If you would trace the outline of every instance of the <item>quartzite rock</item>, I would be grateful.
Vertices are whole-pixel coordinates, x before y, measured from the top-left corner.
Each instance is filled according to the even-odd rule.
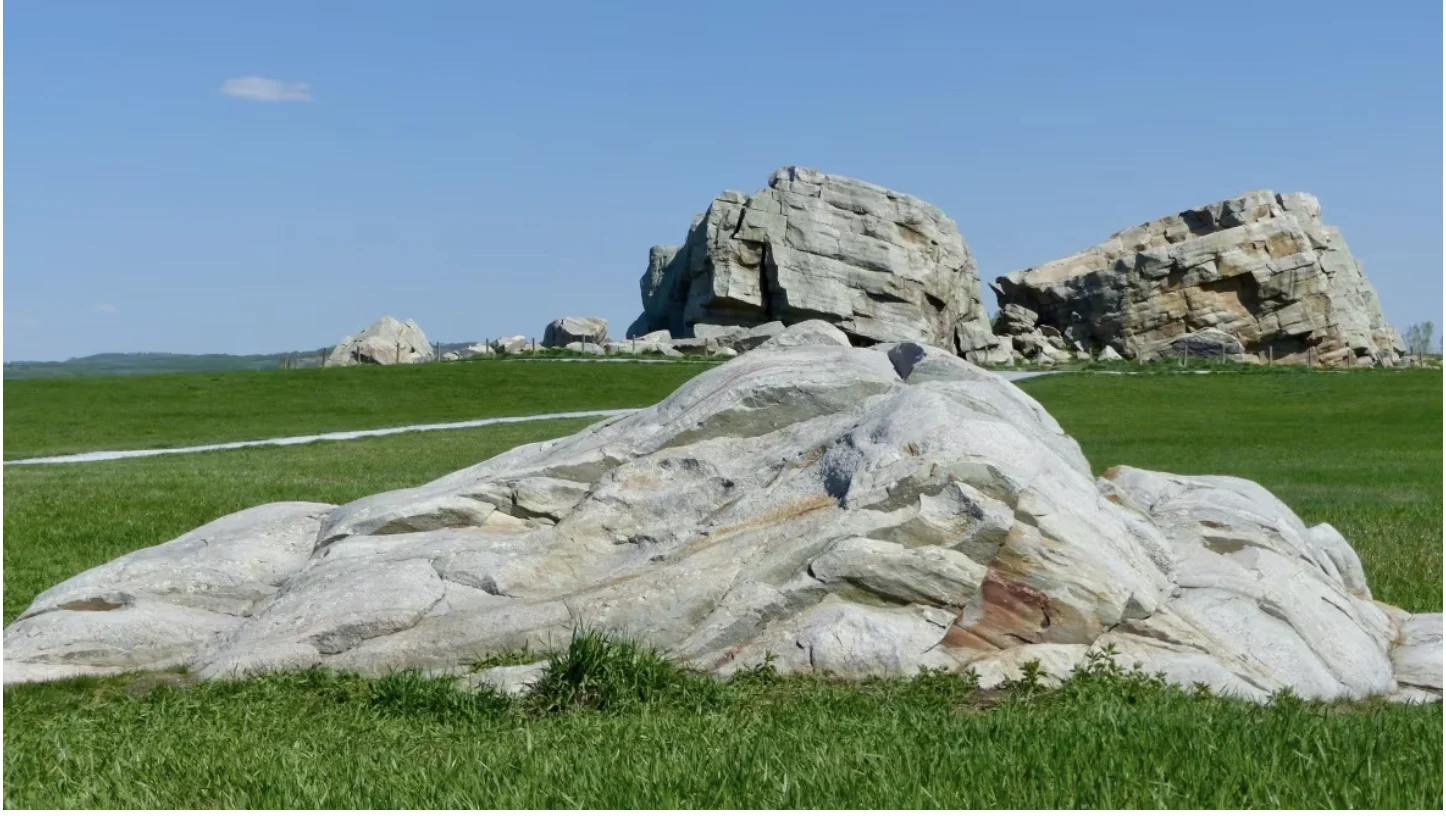
[[[1009,352],[992,334],[981,301],[975,263],[955,224],[938,209],[918,199],[871,184],[802,167],[786,167],[774,172],[767,188],[750,197],[740,192],[723,192],[692,224],[684,245],[653,247],[641,285],[643,313],[629,330],[629,337],[665,328],[675,337],[705,336],[699,326],[756,326],[777,321],[789,325],[810,319],[823,319],[843,330],[860,345],[905,341],[928,342],[983,361],[1008,362]]]
[[[363,364],[406,364],[424,362],[434,358],[434,350],[419,326],[411,319],[403,323],[388,316],[380,319],[357,335],[344,337],[324,362],[325,366],[345,366]]]
[[[1174,338],[1204,330],[1222,331],[1236,339],[1246,360],[1335,365],[1394,364],[1403,350],[1394,330],[1384,320],[1378,298],[1338,229],[1321,223],[1319,203],[1312,195],[1256,191],[1203,208],[1190,210],[1126,230],[1081,253],[999,278],[994,285],[1002,308],[993,329],[1002,336],[1025,337],[1037,327],[1053,327],[1084,350],[1110,346],[1127,358],[1146,359],[1167,353]],[[1031,356],[1034,344],[1026,340],[1022,353]]]
[[[773,656],[777,669],[854,678],[910,674],[926,667],[977,671],[987,686],[1017,675],[1034,659],[1056,679],[1106,648],[1176,683],[1259,700],[1288,685],[1304,696],[1331,699],[1381,694],[1400,701],[1440,697],[1441,615],[1411,615],[1371,599],[1359,558],[1330,525],[1308,526],[1259,484],[1224,476],[1179,476],[1119,466],[1096,480],[1078,446],[1037,402],[1005,380],[942,349],[910,343],[860,350],[840,342],[787,346],[813,328],[795,325],[757,349],[697,376],[656,406],[602,421],[570,437],[526,445],[419,487],[375,495],[341,506],[271,504],[223,518],[170,543],[124,556],[43,592],[3,634],[6,682],[186,665],[202,679],[313,666],[376,673],[407,667],[459,675],[459,683],[520,690],[541,668],[472,671],[476,659],[505,650],[554,651],[582,625],[645,641],[687,665],[725,676]]]
[[[573,343],[587,343],[602,345],[608,341],[608,324],[605,319],[594,317],[564,317],[550,323],[545,329],[542,345],[549,348],[561,348]]]

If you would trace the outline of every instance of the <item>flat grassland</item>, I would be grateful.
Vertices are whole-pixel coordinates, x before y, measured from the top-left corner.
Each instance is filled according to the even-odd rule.
[[[1002,692],[978,692],[963,678],[927,674],[915,680],[844,684],[817,678],[777,678],[764,671],[727,684],[688,676],[625,644],[590,638],[557,659],[544,685],[520,700],[455,691],[447,682],[404,673],[369,680],[317,671],[195,686],[179,673],[86,680],[10,689],[4,693],[6,807],[812,807],[819,808],[1312,807],[1439,808],[1442,803],[1442,706],[1304,704],[1287,695],[1268,708],[1178,691],[1103,666],[1049,692],[1026,683]],[[1420,612],[1442,609],[1442,376],[1428,371],[1301,373],[1133,376],[1067,375],[1022,382],[1079,441],[1097,471],[1118,463],[1190,473],[1228,473],[1261,481],[1312,523],[1329,520],[1357,546],[1376,598]],[[571,420],[117,462],[5,468],[4,620],[10,622],[38,591],[121,553],[164,541],[225,513],[267,501],[298,499],[338,502],[431,479],[522,443],[572,432],[589,421]],[[235,405],[253,437],[338,428],[355,400],[331,399],[281,412],[278,427],[266,425],[266,405]],[[529,377],[556,367],[558,386],[621,369],[663,369],[679,382],[692,373],[680,366],[535,365]],[[348,388],[365,404],[385,404],[399,370],[369,370]],[[134,447],[135,426],[77,431],[78,449]],[[532,390],[529,401],[491,392],[512,413],[604,407],[580,398],[564,407]],[[675,386],[655,381],[631,393],[643,405]],[[6,455],[11,456],[12,408],[25,400],[6,393]],[[169,437],[163,422],[146,445],[215,440]],[[44,395],[53,407],[101,394]],[[32,432],[29,453],[62,452]],[[170,420],[183,434],[203,424],[180,414]],[[32,425],[44,410],[25,404],[20,417]],[[470,379],[457,393],[479,393]]]
[[[684,361],[653,364],[560,362],[482,359],[463,362],[426,365],[10,380],[4,386],[4,459],[94,451],[174,447],[326,432],[582,410],[640,407],[654,403],[709,366],[706,362]]]

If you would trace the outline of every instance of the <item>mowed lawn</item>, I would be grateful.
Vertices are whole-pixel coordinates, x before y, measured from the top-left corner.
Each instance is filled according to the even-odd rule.
[[[956,677],[854,684],[761,676],[726,685],[680,676],[626,651],[594,660],[570,655],[568,665],[587,668],[520,702],[466,693],[406,674],[373,680],[315,672],[191,687],[123,677],[16,688],[5,691],[5,805],[20,807],[1041,807],[1325,807],[1438,808],[1442,805],[1442,708],[1378,704],[1255,706],[1160,688],[1139,678],[1087,675],[1054,693],[1028,688],[981,694]],[[1227,473],[1255,479],[1276,492],[1308,522],[1331,521],[1358,547],[1377,598],[1418,611],[1440,610],[1442,593],[1441,373],[1421,371],[1186,376],[1061,375],[1022,382],[1080,441],[1096,471],[1121,463],[1188,473]],[[225,513],[266,501],[301,499],[337,502],[434,478],[526,441],[560,435],[588,424],[574,420],[93,464],[5,468],[4,617],[8,624],[39,590],[124,552],[164,541]],[[670,367],[528,364],[569,370]],[[5,395],[8,456],[12,395]],[[312,418],[328,430],[336,415]]]
[[[428,365],[9,380],[4,385],[4,459],[94,451],[174,447],[326,432],[582,410],[640,407],[657,402],[710,364],[690,361],[651,364],[570,362],[484,359]]]

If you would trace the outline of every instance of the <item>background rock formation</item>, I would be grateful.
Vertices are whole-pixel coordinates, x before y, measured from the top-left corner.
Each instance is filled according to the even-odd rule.
[[[600,346],[608,342],[608,323],[604,318],[594,317],[564,317],[553,321],[546,326],[542,346],[550,348],[561,348],[573,343],[588,343]]]
[[[641,285],[643,313],[628,331],[629,338],[662,329],[679,338],[705,337],[718,327],[753,327],[775,322],[789,325],[809,319],[823,319],[839,327],[859,344],[904,341],[926,342],[968,355],[971,359],[1007,362],[1008,354],[991,333],[982,303],[975,263],[955,224],[938,209],[918,199],[868,183],[800,167],[786,167],[774,172],[767,188],[751,196],[729,190],[716,197],[705,214],[696,217],[682,246],[653,246]]]
[[[406,364],[424,362],[434,358],[434,349],[419,326],[412,319],[402,323],[387,315],[357,335],[344,337],[327,358],[324,365],[329,367],[365,364]]]
[[[999,278],[994,285],[1002,310],[993,327],[1025,357],[1039,356],[1041,343],[1067,351],[1112,348],[1127,358],[1148,359],[1166,352],[1175,338],[1208,328],[1226,332],[1241,342],[1245,360],[1336,365],[1393,364],[1403,351],[1394,331],[1385,321],[1376,295],[1338,229],[1322,224],[1320,206],[1311,194],[1256,191],[1202,208],[1190,210],[1126,230],[1081,253]],[[1052,329],[1064,342],[1050,343],[1047,331]]]
[[[924,667],[977,671],[986,686],[1014,676],[1032,659],[1057,676],[1106,647],[1179,684],[1260,700],[1285,685],[1308,697],[1438,698],[1441,685],[1441,615],[1412,615],[1372,600],[1359,559],[1330,525],[1308,526],[1260,485],[1232,477],[1174,475],[1120,467],[1095,480],[1078,446],[1038,403],[1010,383],[943,350],[910,343],[860,350],[829,325],[790,328],[733,361],[705,372],[653,407],[604,421],[564,439],[529,444],[423,486],[371,496],[340,507],[303,503],[270,504],[222,518],[180,538],[89,570],[41,594],[3,634],[6,683],[184,664],[205,678],[318,665],[374,673],[407,666],[471,676],[476,659],[507,648],[560,648],[579,624],[654,643],[679,662],[724,675],[775,655],[779,670],[856,678],[913,673]]]

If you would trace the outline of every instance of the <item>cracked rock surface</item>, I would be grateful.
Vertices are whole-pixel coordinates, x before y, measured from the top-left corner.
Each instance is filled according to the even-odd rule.
[[[526,445],[419,487],[370,496],[340,507],[302,503],[271,504],[227,516],[166,544],[128,554],[44,592],[3,634],[6,683],[184,665],[205,679],[318,665],[373,674],[406,666],[519,688],[528,678],[474,673],[478,660],[503,650],[560,648],[580,624],[648,642],[679,662],[724,676],[772,656],[783,672],[828,672],[843,679],[910,674],[926,667],[977,671],[987,686],[1015,676],[1033,659],[1052,677],[1065,676],[1093,650],[1111,647],[1122,664],[1163,672],[1170,681],[1258,700],[1285,686],[1315,698],[1439,699],[1441,684],[1441,615],[1409,613],[1372,600],[1357,554],[1330,525],[1308,526],[1263,487],[1231,476],[1180,476],[1117,466],[1096,479],[1078,446],[1037,402],[1008,382],[942,349],[908,343],[864,350],[822,332],[812,344],[765,344],[690,381],[654,407],[603,421],[569,437]]]
[[[1164,356],[1214,357],[1252,362],[1318,363],[1324,365],[1393,365],[1405,351],[1393,328],[1385,321],[1377,295],[1338,229],[1322,222],[1319,201],[1307,193],[1276,194],[1264,189],[1132,227],[1081,253],[999,277],[993,285],[1002,308],[993,328],[1023,357],[1049,360],[1060,350],[1109,350],[1126,358],[1147,360]],[[1181,344],[1203,346],[1185,352]]]
[[[977,362],[1008,363],[1011,353],[992,333],[981,298],[976,264],[955,223],[939,209],[915,197],[865,182],[801,167],[784,167],[772,174],[768,187],[752,195],[727,190],[714,199],[705,213],[696,217],[682,246],[653,246],[641,285],[643,313],[627,332],[633,338],[664,329],[679,338],[711,338],[734,328],[824,320],[842,330],[859,345],[907,341],[927,343],[968,355]]]
[[[358,334],[345,336],[332,350],[324,362],[326,367],[360,365],[384,365],[421,363],[433,359],[434,349],[419,326],[411,318],[404,323],[386,315]]]

